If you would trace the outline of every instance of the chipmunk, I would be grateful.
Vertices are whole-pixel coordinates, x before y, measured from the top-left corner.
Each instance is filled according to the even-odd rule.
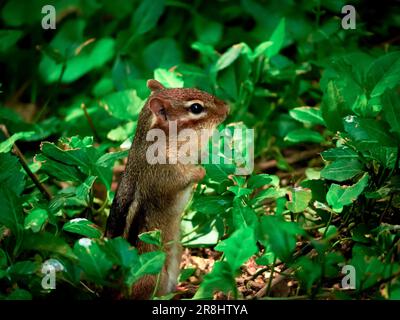
[[[146,139],[148,132],[152,129],[158,129],[163,131],[168,139],[172,134],[169,125],[172,121],[176,123],[177,133],[184,129],[194,129],[197,133],[202,129],[213,129],[226,118],[229,111],[227,104],[212,95],[194,88],[166,88],[156,80],[147,80],[147,87],[151,90],[151,94],[141,111],[139,115],[136,132],[130,151],[127,164],[116,192],[107,221],[105,237],[112,237],[123,236],[142,253],[156,250],[156,246],[138,241],[138,234],[157,229],[161,230],[162,242],[166,251],[166,261],[162,270],[157,295],[165,295],[175,289],[181,258],[180,235],[180,218],[191,196],[194,184],[203,179],[205,175],[205,170],[202,166],[194,164],[171,163],[161,164],[150,164],[145,154],[152,143]],[[143,277],[132,286],[132,299],[150,299],[156,285],[157,277],[148,275]],[[171,147],[167,143],[166,154],[167,158],[171,156],[168,152]]]

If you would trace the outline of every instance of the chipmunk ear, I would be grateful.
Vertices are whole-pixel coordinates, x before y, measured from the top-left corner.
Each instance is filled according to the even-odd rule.
[[[161,90],[166,88],[161,84],[161,83],[154,79],[151,79],[147,81],[147,86],[152,92],[154,91],[156,91]]]
[[[154,120],[153,125],[156,123],[165,124],[168,120],[169,115],[168,114],[168,109],[170,106],[169,102],[161,98],[157,97],[153,97],[152,99],[151,97],[148,103],[148,107],[152,112],[155,117],[155,122]]]

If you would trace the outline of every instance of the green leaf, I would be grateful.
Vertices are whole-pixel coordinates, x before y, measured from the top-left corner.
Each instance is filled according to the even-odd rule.
[[[225,213],[232,204],[232,198],[225,196],[215,196],[209,195],[211,196],[200,195],[202,196],[195,196],[194,200],[192,204],[191,208],[202,213],[207,214],[217,215]]]
[[[84,218],[77,218],[71,220],[64,224],[63,229],[65,231],[71,232],[74,233],[91,238],[99,238],[102,236],[102,232],[99,227],[90,221]]]
[[[368,71],[368,76],[370,81],[376,83],[370,95],[371,99],[372,98],[382,95],[387,89],[392,89],[398,87],[400,83],[400,56],[398,52],[393,52],[393,53],[385,55],[374,61],[369,70]]]
[[[217,261],[214,265],[212,271],[205,275],[204,279],[196,293],[192,299],[213,299],[213,294],[217,291],[222,291],[227,294],[232,291],[236,295],[237,290],[236,285],[235,279],[230,266],[227,261]]]
[[[351,186],[344,185],[344,186],[333,184],[331,185],[327,194],[326,199],[328,203],[332,208],[336,212],[342,212],[344,206],[348,205],[354,202],[363,191],[367,185],[369,177],[366,172],[361,179],[355,184]]]
[[[111,152],[104,154],[96,161],[96,165],[104,167],[112,167],[114,164],[116,160],[122,159],[128,156],[129,152],[129,150],[124,150],[126,151],[112,152]]]
[[[18,30],[0,30],[0,53],[4,53],[5,52],[14,46],[18,40],[22,37],[23,33],[22,31]]]
[[[8,264],[7,260],[7,256],[4,250],[0,248],[0,269],[1,269],[5,268]]]
[[[132,20],[131,29],[135,35],[141,35],[147,32],[156,26],[157,22],[164,11],[165,5],[165,0],[145,0],[141,1],[139,6],[136,10],[133,16]]]
[[[162,244],[161,239],[161,231],[159,230],[153,230],[155,231],[150,231],[142,233],[139,235],[139,239],[144,242],[150,244],[156,245],[157,247],[161,247]]]
[[[342,118],[346,112],[346,108],[344,105],[344,99],[343,95],[339,90],[337,83],[333,81],[329,81],[325,92],[323,98],[321,105],[321,114],[323,119],[326,124],[327,128],[333,132],[339,131],[343,131],[343,127]]]
[[[216,72],[220,71],[226,68],[232,64],[240,55],[243,51],[244,45],[243,43],[238,43],[240,44],[236,44],[231,47],[223,54],[220,57],[216,62],[213,70]]]
[[[295,108],[289,111],[290,116],[296,120],[297,120],[304,123],[314,125],[325,125],[325,123],[322,117],[320,109],[304,106],[305,107],[301,107]]]
[[[199,42],[206,44],[214,45],[218,43],[222,36],[223,30],[223,26],[220,22],[213,21],[208,17],[204,17],[200,15],[195,15],[194,25],[194,29],[197,38]]]
[[[134,264],[130,270],[129,274],[125,281],[128,286],[130,286],[138,280],[143,276],[149,274],[158,274],[161,270],[164,264],[166,257],[165,253],[161,251],[154,251],[148,252],[143,254],[139,256],[139,263]]]
[[[300,129],[294,130],[290,132],[285,136],[284,140],[287,141],[295,143],[303,142],[307,142],[320,143],[324,141],[324,137],[318,132],[309,129],[304,128]]]
[[[15,193],[4,185],[0,185],[0,224],[4,225],[9,228],[10,228],[15,237],[19,240],[21,239],[23,226],[23,220],[22,205],[20,197]]]
[[[273,178],[274,176],[267,174],[258,174],[250,177],[247,182],[247,186],[250,188],[255,189],[263,187],[269,185],[273,182]]]
[[[327,179],[341,182],[352,178],[358,174],[362,172],[363,167],[361,163],[356,159],[340,159],[334,161],[326,166],[326,167],[322,169],[321,173],[321,177]]]
[[[84,272],[87,279],[94,281],[100,284],[105,283],[106,277],[111,269],[112,267],[112,262],[107,258],[106,254],[102,251],[100,247],[95,241],[88,238],[82,238],[76,242],[73,249],[75,254],[79,259],[80,265]]]
[[[19,162],[18,158],[10,154],[0,153],[0,190],[3,188],[17,195],[21,194],[24,188],[25,184],[25,176],[23,172],[22,173],[22,168]],[[0,201],[0,205],[4,203],[4,200]],[[0,209],[0,216],[2,211],[4,211]],[[0,195],[1,198],[1,192]]]
[[[36,208],[29,212],[29,213],[27,217],[25,217],[24,226],[25,229],[31,229],[34,233],[39,232],[42,228],[44,224],[48,219],[48,214],[46,210],[41,208]]]
[[[227,239],[220,242],[215,248],[216,250],[224,252],[226,258],[228,263],[233,271],[238,270],[242,264],[246,261],[258,250],[256,244],[256,240],[254,234],[254,229],[250,227],[242,227],[241,229],[237,230]]]
[[[322,158],[326,161],[346,160],[357,159],[359,157],[357,153],[352,149],[348,147],[336,147],[338,148],[333,148],[325,151],[321,153]]]
[[[8,295],[6,299],[9,300],[32,300],[32,295],[29,291],[22,289],[18,288],[16,289]]]
[[[109,94],[98,101],[99,105],[102,107],[114,117],[123,120],[129,120],[136,121],[144,103],[142,99],[138,97],[136,90],[129,89]]]
[[[272,45],[267,48],[266,49],[265,53],[268,58],[270,58],[276,55],[281,49],[283,45],[285,34],[285,18],[282,18],[276,28],[273,32],[269,40],[273,43]]]
[[[289,196],[290,201],[286,203],[287,207],[290,211],[294,213],[298,213],[302,212],[307,208],[312,196],[311,190],[302,189],[298,188],[293,188],[291,192],[291,196]]]
[[[398,93],[393,90],[391,90],[384,93],[381,98],[383,107],[382,112],[383,110],[383,115],[385,119],[390,125],[390,131],[396,133],[400,136],[400,97]]]
[[[187,280],[195,273],[196,269],[197,268],[184,268],[186,269],[182,269],[178,279],[178,282],[183,282]]]
[[[233,174],[235,170],[235,166],[233,165],[217,164],[205,164],[204,167],[206,170],[206,177],[216,182],[221,183],[224,181],[229,180],[228,175]]]
[[[116,264],[122,266],[126,268],[130,268],[134,265],[139,263],[139,255],[136,248],[132,247],[127,240],[121,237],[110,239],[106,239],[104,250],[111,261]]]
[[[61,76],[61,83],[70,83],[80,78],[87,73],[102,66],[111,59],[114,55],[115,40],[111,38],[91,39],[95,41],[88,41],[83,37],[83,33],[86,23],[84,20],[70,20],[63,24],[61,29],[53,39],[50,44],[51,47],[63,54],[63,61],[61,64],[48,55],[44,55],[39,65],[39,71],[43,79],[48,83],[58,82]]]
[[[145,64],[149,70],[154,70],[158,68],[169,69],[177,65],[181,62],[181,51],[178,46],[176,42],[173,38],[161,38],[151,43],[144,49],[143,54],[143,58]]]
[[[95,181],[97,177],[95,176],[90,176],[86,178],[86,179],[83,183],[76,188],[76,194],[77,198],[83,200],[87,202],[89,201],[89,194]]]
[[[41,233],[34,233],[25,231],[25,235],[23,239],[22,246],[23,250],[33,250],[41,252],[48,252],[56,254],[63,256],[72,260],[77,259],[71,248],[64,240],[63,238],[59,237],[47,232]]]
[[[169,88],[182,88],[184,84],[183,80],[182,79],[176,72],[167,70],[165,69],[159,69],[161,68],[154,70],[154,79],[158,81],[166,87]]]
[[[344,128],[347,133],[356,141],[361,141],[365,143],[372,144],[379,144],[383,146],[396,146],[395,140],[388,132],[388,128],[385,127],[383,123],[372,119],[361,118],[356,116],[348,116],[344,118]]]
[[[269,245],[271,249],[277,256],[277,257],[283,261],[285,261],[289,259],[296,246],[296,235],[304,233],[299,227],[296,223],[283,220],[282,217],[274,216],[263,216],[261,219],[261,228],[263,236],[261,240],[266,246]]]
[[[255,212],[251,207],[244,203],[242,201],[240,198],[235,198],[233,203],[232,214],[233,223],[235,230],[239,230],[243,227],[250,227],[256,230],[258,223],[258,221],[257,216]]]
[[[20,261],[11,265],[7,270],[8,274],[13,278],[17,277],[22,276],[33,274],[39,269],[39,263],[31,261]]]

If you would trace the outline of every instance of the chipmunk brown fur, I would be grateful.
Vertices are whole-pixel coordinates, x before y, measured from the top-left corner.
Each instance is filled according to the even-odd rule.
[[[180,88],[168,89],[155,80],[149,80],[146,85],[151,90],[151,94],[140,113],[135,136],[130,151],[127,164],[118,187],[110,212],[106,228],[106,237],[123,236],[142,253],[156,250],[155,246],[138,241],[138,234],[157,229],[161,230],[163,244],[167,254],[165,264],[162,271],[157,295],[163,295],[174,290],[179,272],[179,266],[181,258],[180,235],[180,221],[181,215],[190,198],[193,188],[193,184],[199,182],[205,175],[205,169],[199,165],[178,163],[174,164],[149,164],[145,154],[152,142],[145,139],[150,129],[162,129],[168,138],[170,134],[169,125],[170,121],[176,121],[178,134],[182,129],[193,129],[197,131],[204,129],[213,129],[226,118],[228,111],[227,105],[215,97],[205,92],[190,88]],[[144,276],[132,287],[132,299],[147,299],[151,297],[156,284],[157,276]],[[167,144],[167,158],[169,156]]]

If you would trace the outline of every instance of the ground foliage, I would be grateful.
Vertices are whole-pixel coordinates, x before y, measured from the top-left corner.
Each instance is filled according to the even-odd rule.
[[[141,240],[155,244],[160,250],[141,255],[122,238],[104,239],[103,232],[110,205],[136,124],[138,114],[149,92],[145,85],[147,79],[154,78],[169,87],[197,87],[215,94],[231,104],[230,116],[221,127],[255,128],[255,170],[251,176],[235,176],[233,165],[206,165],[207,175],[198,188],[182,219],[182,243],[187,248],[183,257],[179,291],[174,298],[241,298],[400,299],[400,169],[400,67],[399,34],[400,16],[395,2],[352,1],[358,13],[356,30],[344,30],[341,26],[343,1],[257,1],[251,0],[233,1],[111,0],[32,1],[10,0],[1,2],[0,59],[0,124],[0,298],[5,299],[47,299],[54,298],[95,299],[111,288],[119,290],[122,297],[127,297],[132,284],[145,274],[158,274],[165,258],[159,233],[153,232],[141,235]],[[43,30],[41,8],[52,1],[57,13],[57,30]],[[56,290],[41,288],[42,268],[45,261],[57,270]],[[342,265],[352,265],[356,272],[356,289],[346,291],[341,287]]]

